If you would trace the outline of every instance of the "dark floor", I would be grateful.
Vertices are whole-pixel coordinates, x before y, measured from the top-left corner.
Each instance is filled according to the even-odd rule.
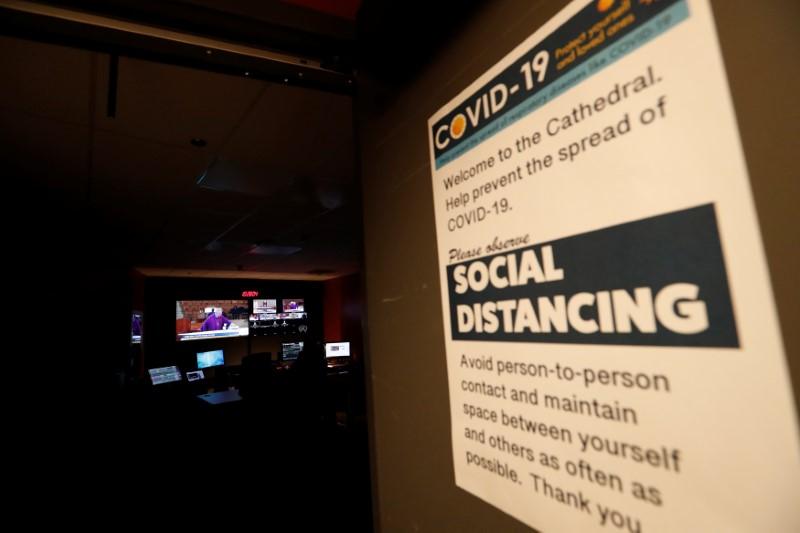
[[[49,488],[56,491],[70,514],[82,512],[81,502],[91,507],[86,516],[114,528],[129,523],[182,525],[186,528],[219,525],[227,530],[235,525],[266,531],[304,531],[322,528],[333,531],[372,532],[370,480],[366,425],[360,415],[346,420],[325,397],[311,409],[292,391],[276,386],[273,393],[246,397],[239,402],[212,406],[200,400],[185,386],[161,389],[144,385],[131,387],[91,405],[92,412],[61,411],[51,443],[38,440],[44,452],[56,457]]]

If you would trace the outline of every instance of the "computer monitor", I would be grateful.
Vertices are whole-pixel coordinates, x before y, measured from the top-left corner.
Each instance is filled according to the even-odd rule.
[[[142,312],[138,311],[132,311],[131,332],[131,344],[140,344],[142,341],[143,327],[143,323]]]
[[[198,369],[224,365],[224,356],[222,349],[197,353],[197,365]]]
[[[300,342],[296,342],[282,343],[282,357],[281,357],[283,361],[296,360],[303,348],[304,344],[301,340]]]
[[[186,375],[187,381],[191,382],[203,380],[205,378],[204,374],[202,370],[199,370],[195,371],[190,371],[186,373]]]
[[[152,368],[148,370],[153,385],[158,385],[166,383],[181,381],[182,377],[180,370],[175,366],[167,366],[169,367]]]
[[[288,299],[283,299],[283,304],[282,308],[284,313],[304,313],[304,299],[296,298],[290,298]]]
[[[277,314],[277,299],[254,299],[252,308],[251,319],[253,315],[273,315]]]
[[[332,342],[330,343],[325,343],[325,353],[326,359],[342,357],[350,357],[350,342]]]

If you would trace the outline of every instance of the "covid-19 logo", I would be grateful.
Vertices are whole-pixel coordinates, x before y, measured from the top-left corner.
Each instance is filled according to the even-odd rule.
[[[457,141],[463,137],[469,125],[474,131],[491,119],[504,108],[508,100],[509,90],[505,83],[499,82],[489,89],[475,95],[474,99],[462,105],[459,111],[449,120],[434,127],[433,133],[435,146],[439,151],[447,148],[451,141]],[[515,87],[512,94],[519,88]]]
[[[438,149],[443,149],[447,147],[451,139],[457,140],[462,137],[466,129],[467,123],[466,117],[461,113],[457,113],[451,120],[449,124],[442,124],[437,130],[435,134],[435,143]]]
[[[597,8],[599,12],[604,12],[611,8],[616,0],[599,0],[597,4]]]

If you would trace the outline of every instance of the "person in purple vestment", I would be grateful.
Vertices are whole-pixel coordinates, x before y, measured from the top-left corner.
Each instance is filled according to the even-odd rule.
[[[209,331],[220,330],[230,328],[231,324],[230,320],[222,314],[222,308],[216,308],[211,310],[211,312],[201,326],[201,331]]]
[[[134,314],[132,318],[132,335],[142,336],[142,324],[141,320],[139,316]]]

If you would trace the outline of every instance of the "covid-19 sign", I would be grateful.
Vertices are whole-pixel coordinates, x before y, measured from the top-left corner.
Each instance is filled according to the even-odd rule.
[[[428,130],[451,411],[455,484],[540,531],[799,531],[800,456],[791,388],[746,168],[708,0],[580,0],[574,1],[428,119]]]

